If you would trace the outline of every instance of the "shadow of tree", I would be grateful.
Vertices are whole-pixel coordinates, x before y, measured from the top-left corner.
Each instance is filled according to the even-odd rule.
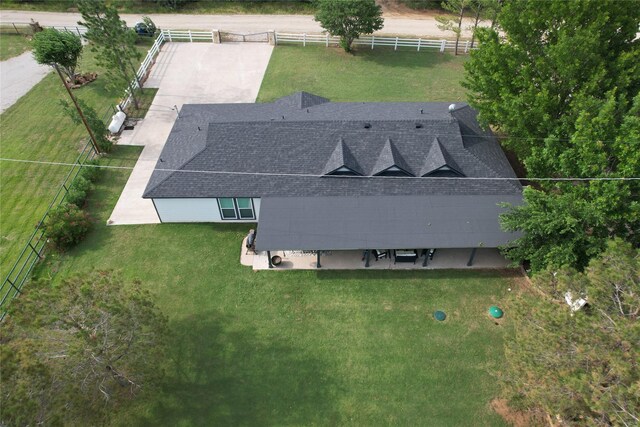
[[[270,336],[260,336],[257,331],[235,319],[216,311],[211,311],[170,322],[175,335],[170,350],[171,365],[159,396],[154,396],[152,407],[128,417],[127,423],[135,425],[235,425],[334,424],[339,416],[332,397],[340,386],[330,375],[324,363],[281,339]]]

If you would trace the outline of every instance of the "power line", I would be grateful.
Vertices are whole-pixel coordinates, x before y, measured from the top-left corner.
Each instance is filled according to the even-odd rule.
[[[403,179],[407,180],[411,179],[432,180],[459,180],[468,181],[472,180],[495,181],[606,181],[640,181],[640,177],[567,177],[563,178],[531,177],[520,178],[516,177],[438,177],[434,176],[424,177],[370,176],[337,176],[318,174],[292,173],[254,172],[226,171],[220,171],[177,169],[161,169],[157,168],[153,171],[177,173],[185,173],[221,175],[272,176],[292,177],[337,178],[360,179]],[[23,159],[0,158],[0,161],[57,166],[70,166],[68,167],[80,166],[76,163],[32,160]],[[82,167],[92,167],[102,169],[127,170],[133,170],[135,167],[127,166],[99,165],[84,163]]]

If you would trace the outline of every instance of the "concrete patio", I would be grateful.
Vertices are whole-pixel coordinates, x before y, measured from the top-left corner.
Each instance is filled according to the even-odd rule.
[[[126,131],[121,137],[117,144],[145,146],[108,221],[110,225],[159,223],[160,221],[151,200],[142,198],[143,193],[174,123],[183,104],[255,102],[273,47],[265,43],[227,43],[223,44],[203,43],[166,43],[157,58],[149,77],[144,86],[159,89],[145,119],[136,125],[134,131]]]
[[[382,258],[376,261],[374,257],[370,257],[369,267],[365,267],[365,261],[363,261],[363,252],[358,250],[342,251],[325,251],[321,253],[321,269],[328,270],[343,270],[366,269],[380,270],[387,269],[407,270],[450,269],[498,269],[509,268],[509,261],[502,256],[497,248],[477,248],[471,267],[467,265],[472,249],[437,249],[432,260],[428,260],[427,266],[423,267],[424,257],[419,257],[415,263],[409,262],[394,262],[393,256]],[[270,269],[266,252],[259,252],[255,254],[246,250],[244,240],[241,249],[241,265],[250,266],[255,270],[316,270],[317,256],[315,252],[309,251],[271,251],[271,256],[279,256],[283,259],[281,264]]]

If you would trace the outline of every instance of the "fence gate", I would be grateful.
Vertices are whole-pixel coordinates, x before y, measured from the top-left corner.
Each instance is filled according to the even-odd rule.
[[[222,32],[221,30],[220,34],[221,42],[255,42],[268,43],[268,32],[253,33],[247,34],[227,32]]]

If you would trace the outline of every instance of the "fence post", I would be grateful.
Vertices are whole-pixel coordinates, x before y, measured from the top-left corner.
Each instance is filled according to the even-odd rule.
[[[20,33],[17,28],[15,24],[15,23],[12,22],[12,26],[13,26],[17,34],[21,34]]]
[[[167,30],[167,33],[169,38],[169,42],[172,42],[172,39],[171,30]]]
[[[421,43],[421,38],[419,38],[418,41],[417,49],[418,53],[420,51]]]
[[[375,41],[375,37],[373,34],[371,37],[371,47],[372,51],[374,49]]]
[[[465,49],[464,52],[467,53],[468,53],[470,41],[467,40],[465,45]]]
[[[277,32],[274,32],[274,40],[276,46],[278,43],[278,41]]]
[[[329,35],[327,32],[326,37],[326,47],[330,46],[329,45]]]
[[[189,41],[192,42],[193,42],[192,34],[191,30],[188,30],[189,37]]]
[[[76,32],[77,30],[78,36],[82,37],[81,36],[81,35],[79,27],[76,27]]]
[[[216,29],[213,29],[212,31],[212,35],[213,43],[220,44],[221,42],[221,38],[220,31]]]
[[[398,37],[396,37],[395,41],[394,50],[397,50],[398,41]]]
[[[444,53],[445,51],[446,44],[446,40],[442,40],[441,43],[440,49],[440,53]]]
[[[273,30],[268,30],[267,33],[268,42],[270,45],[274,45],[276,44],[275,31]]]
[[[306,46],[306,33],[304,33],[303,36],[303,47]]]

